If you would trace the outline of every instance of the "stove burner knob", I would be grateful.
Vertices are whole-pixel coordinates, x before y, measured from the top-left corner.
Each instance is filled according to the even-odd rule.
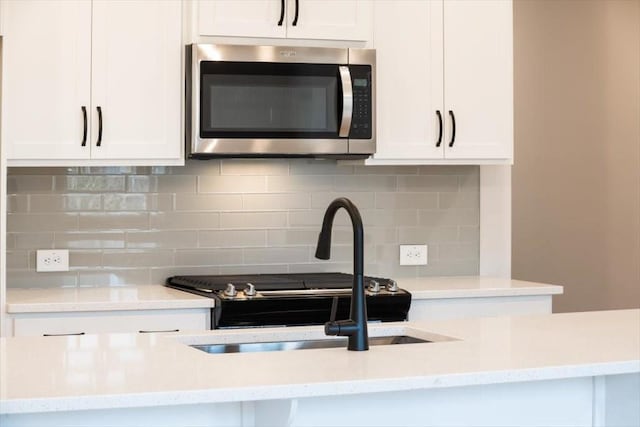
[[[233,298],[234,297],[237,295],[237,291],[235,287],[232,283],[228,283],[225,290],[224,291],[224,295],[227,297]]]
[[[255,296],[256,295],[256,291],[255,286],[251,283],[247,283],[247,287],[244,290],[244,294],[249,297]]]
[[[387,290],[390,292],[398,292],[399,290],[398,286],[396,281],[392,280],[389,280],[386,286]]]
[[[369,283],[368,290],[372,293],[379,293],[380,291],[380,285],[378,281],[372,280]]]

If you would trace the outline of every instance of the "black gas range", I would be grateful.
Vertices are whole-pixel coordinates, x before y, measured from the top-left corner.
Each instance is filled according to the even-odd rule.
[[[338,273],[303,273],[298,274],[221,275],[175,276],[167,279],[166,286],[215,299],[215,306],[212,310],[211,329],[228,328],[317,325],[323,324],[331,319],[333,312],[334,318],[345,319],[349,317],[350,304],[353,275]],[[394,280],[374,277],[365,277],[367,311],[369,321],[385,322],[406,320],[411,302],[411,294],[407,291],[399,288]]]

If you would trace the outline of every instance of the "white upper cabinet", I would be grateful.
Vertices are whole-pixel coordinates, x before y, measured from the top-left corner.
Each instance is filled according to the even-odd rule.
[[[288,18],[287,38],[333,40],[331,39],[350,40],[359,40],[366,41],[370,39],[372,26],[372,0],[288,0],[289,5],[287,11]]]
[[[83,0],[62,2],[44,1],[4,1],[5,35],[3,41],[2,140],[6,147],[7,159],[87,159],[90,155],[89,115],[91,107],[91,3]]]
[[[503,0],[448,1],[444,1],[444,91],[445,109],[448,116],[450,110],[455,118],[455,139],[452,146],[447,145],[446,157],[461,159],[507,159],[512,157],[513,137],[513,79],[512,2]],[[446,141],[452,141],[453,121],[448,117],[446,129]]]
[[[183,149],[180,121],[183,83],[181,77],[182,62],[181,47],[181,2],[162,0],[154,1],[144,0],[130,1],[94,0],[93,11],[92,103],[93,107],[92,157],[98,159],[164,159],[179,158]],[[102,109],[102,141],[100,147],[96,146],[99,123],[97,116],[97,107]]]
[[[437,1],[395,0],[377,0],[374,5],[376,18],[374,27],[376,54],[377,153],[375,158],[394,159],[441,158],[444,152],[438,114],[442,117],[443,93],[442,3]],[[419,45],[421,49],[414,49],[414,45]],[[436,144],[440,135],[441,143]]]
[[[182,6],[179,0],[112,1],[108,0],[40,1],[25,0],[6,2],[3,69],[3,142],[7,144],[9,163],[17,165],[74,165],[83,159],[87,165],[129,164],[175,164],[182,161],[183,141],[181,137],[182,70]]]
[[[373,164],[401,164],[422,163],[459,164],[510,163],[512,158],[513,136],[513,94],[512,3],[504,0],[379,0],[374,2],[374,44],[377,51],[377,153],[367,162]]]
[[[286,12],[283,0],[199,0],[197,18],[199,34],[207,36],[263,37],[270,38],[286,38]]]
[[[372,14],[372,0],[202,0],[198,0],[197,5],[197,15],[198,35],[203,36],[218,36],[272,38],[288,38],[303,39],[368,41],[371,36]]]

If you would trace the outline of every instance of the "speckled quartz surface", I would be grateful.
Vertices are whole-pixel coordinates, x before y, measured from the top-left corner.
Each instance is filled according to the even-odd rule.
[[[215,300],[157,285],[73,288],[48,288],[28,289],[8,288],[7,293],[7,309],[9,313],[66,312],[81,311],[131,310],[142,309],[201,308],[212,307]],[[561,294],[563,290],[561,286],[499,278],[472,276],[440,277],[402,278],[397,280],[400,287],[411,291],[413,299],[462,298]]]
[[[350,352],[342,348],[235,354],[207,354],[186,345],[198,343],[247,342],[319,338],[324,337],[320,327],[211,331],[195,334],[156,335],[112,334],[69,337],[33,337],[1,338],[0,343],[0,413],[25,413],[49,411],[131,407],[274,399],[405,390],[619,374],[640,372],[640,309],[530,316],[471,319],[428,323],[412,322],[370,326],[370,335],[407,334],[433,340],[432,343],[372,347],[367,352]]]
[[[88,311],[163,309],[202,308],[213,307],[215,300],[158,285],[133,286],[96,287],[76,288],[57,288],[7,289],[7,313],[67,312]]]

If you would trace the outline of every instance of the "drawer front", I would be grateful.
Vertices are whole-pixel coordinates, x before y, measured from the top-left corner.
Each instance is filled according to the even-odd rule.
[[[177,310],[119,311],[99,313],[94,312],[76,313],[53,313],[21,315],[13,316],[13,336],[22,336],[64,335],[102,333],[143,333],[189,331],[200,331],[208,329],[210,309],[183,309]]]

